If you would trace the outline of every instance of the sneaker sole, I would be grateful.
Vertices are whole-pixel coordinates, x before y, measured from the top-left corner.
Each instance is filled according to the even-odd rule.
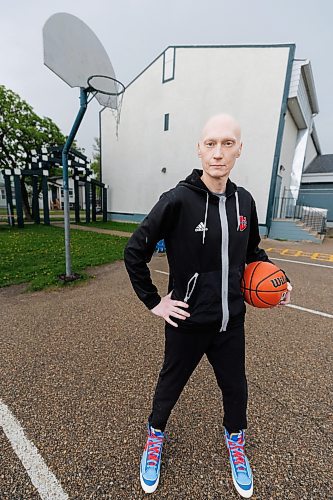
[[[252,480],[252,485],[250,489],[248,490],[244,490],[240,488],[240,487],[232,475],[232,478],[234,486],[238,493],[244,498],[250,498],[253,494],[253,482]]]
[[[152,493],[157,489],[159,482],[160,476],[158,476],[158,477],[155,484],[153,485],[148,485],[144,482],[141,471],[141,466],[140,469],[140,481],[142,489],[146,492],[144,493]]]

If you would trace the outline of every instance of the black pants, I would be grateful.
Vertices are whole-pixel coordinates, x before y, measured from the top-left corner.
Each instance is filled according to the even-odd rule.
[[[245,348],[244,323],[224,332],[212,331],[183,331],[181,327],[175,328],[167,323],[165,329],[165,352],[164,363],[158,379],[153,402],[153,406],[149,421],[154,428],[164,430],[171,412],[188,380],[205,353],[213,368],[217,381],[222,393],[224,412],[223,424],[229,432],[235,432],[247,427],[246,413],[247,403],[247,384],[245,372]]]

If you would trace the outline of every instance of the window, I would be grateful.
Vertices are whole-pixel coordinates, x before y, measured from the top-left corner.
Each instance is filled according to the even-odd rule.
[[[169,47],[163,54],[163,68],[162,83],[164,83],[174,79],[175,71],[175,48],[173,47]]]
[[[3,200],[7,199],[6,198],[5,190],[3,189],[1,189],[1,199]]]
[[[164,115],[164,131],[168,131],[169,129],[169,113],[168,113]]]
[[[73,198],[73,190],[71,187],[69,190],[69,197],[72,198]],[[64,195],[64,191],[62,187],[61,189],[61,197],[65,196]]]

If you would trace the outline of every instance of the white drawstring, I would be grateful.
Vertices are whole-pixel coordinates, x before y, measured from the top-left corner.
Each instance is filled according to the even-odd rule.
[[[235,192],[236,205],[237,219],[237,231],[241,230],[240,229],[240,221],[239,204],[238,193],[236,190]]]
[[[204,227],[202,238],[202,243],[204,246],[205,241],[206,229],[207,218],[208,214],[209,194],[207,191],[206,196],[206,206],[205,210]],[[240,229],[240,217],[239,200],[238,193],[236,190],[235,192],[236,207],[237,217],[237,231],[241,230]]]
[[[207,194],[206,203],[205,215],[204,222],[204,227],[202,240],[202,244],[204,245],[205,239],[206,230],[206,226],[208,210],[209,197],[209,193],[207,191],[206,196]]]
[[[184,299],[184,303],[185,301],[187,303],[191,296],[194,290],[198,276],[200,275],[196,272],[190,279],[188,282],[187,287],[186,294]],[[192,284],[192,287],[190,291],[190,286]],[[191,283],[193,282],[193,284]]]

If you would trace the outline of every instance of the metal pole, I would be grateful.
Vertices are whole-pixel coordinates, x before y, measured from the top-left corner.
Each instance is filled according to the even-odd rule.
[[[107,222],[107,188],[105,184],[102,190],[101,188],[101,192],[103,193],[102,197],[103,207],[103,222]]]
[[[20,178],[21,170],[15,167],[14,172],[14,181],[15,193],[16,205],[17,223],[18,227],[23,228],[24,226],[23,208],[22,205],[21,187]]]
[[[90,195],[91,191],[90,188],[90,180],[87,178],[85,182],[85,195],[86,213],[86,223],[90,223]]]
[[[34,221],[36,224],[40,224],[39,200],[38,189],[38,179],[37,175],[33,175],[32,178],[33,189],[32,210],[32,214]]]
[[[75,210],[75,222],[76,224],[80,223],[80,213],[79,194],[79,174],[78,176],[75,172],[74,177],[74,190]]]
[[[6,195],[7,206],[8,224],[11,226],[15,225],[14,215],[14,211],[12,195],[11,180],[12,170],[10,169],[5,169],[4,174],[5,187]]]
[[[70,249],[70,224],[69,201],[68,169],[68,153],[73,142],[77,131],[79,127],[87,108],[87,99],[88,89],[80,88],[80,107],[79,111],[69,135],[62,151],[63,180],[64,204],[64,216],[65,238],[65,247],[66,269],[66,277],[72,278]]]
[[[91,182],[91,186],[92,210],[92,221],[95,222],[96,222],[96,184],[93,182]]]
[[[99,182],[103,183],[102,182],[102,125],[101,121],[102,113],[106,107],[103,107],[99,112],[99,146],[100,166],[100,172]],[[102,204],[102,189],[100,186],[99,193],[99,202],[101,206]]]
[[[49,174],[48,170],[44,169],[42,173],[43,173],[42,180],[43,200],[44,220],[44,224],[46,225],[50,225],[49,206],[48,191],[48,187],[47,178]]]

